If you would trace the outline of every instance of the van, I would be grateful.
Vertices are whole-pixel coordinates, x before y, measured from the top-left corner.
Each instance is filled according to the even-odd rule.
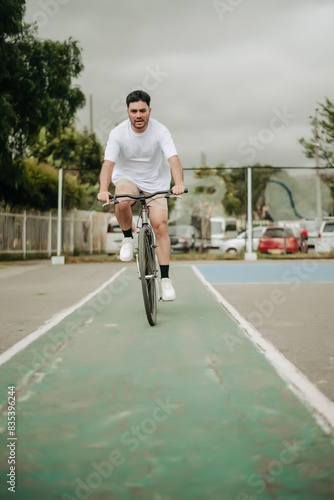
[[[328,217],[323,220],[321,225],[315,248],[317,254],[320,253],[328,253],[334,249],[334,217]]]
[[[228,238],[232,238],[238,235],[237,225],[237,221],[235,217],[216,216],[210,218],[211,239],[211,248],[219,248],[223,240]]]
[[[121,228],[120,227],[116,217],[114,216],[109,219],[107,226],[107,229],[105,239],[105,250],[107,254],[114,254],[119,252],[121,247],[124,236]],[[135,239],[137,230],[136,226],[136,222],[133,217],[133,235]]]

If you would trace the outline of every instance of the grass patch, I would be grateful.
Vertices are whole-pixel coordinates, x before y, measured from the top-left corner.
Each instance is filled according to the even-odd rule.
[[[117,254],[110,255],[106,254],[83,254],[79,255],[65,255],[65,263],[75,264],[78,263],[99,263],[116,262],[120,262],[119,257]]]
[[[276,255],[274,254],[270,254],[258,253],[258,260],[308,260],[329,259],[334,258],[334,254],[332,251],[331,253],[318,255],[314,253],[306,253],[284,254],[280,254]]]
[[[244,261],[244,254],[231,255],[225,254],[221,254],[216,251],[214,252],[206,252],[201,254],[197,252],[181,253],[171,253],[171,261]],[[82,253],[78,255],[65,254],[65,263],[73,264],[88,263],[105,263],[120,262],[118,254],[109,255],[104,253],[88,254]],[[332,251],[326,254],[317,255],[313,252],[309,253],[286,254],[288,255],[281,254],[277,255],[269,254],[258,254],[258,260],[269,260],[274,261],[281,260],[325,260],[334,259],[334,249]],[[30,256],[25,259],[17,255],[11,257],[2,255],[0,263],[0,266],[2,261],[6,268],[9,265],[22,265],[27,264],[32,260],[52,260],[45,256]]]
[[[203,253],[193,252],[186,253],[171,253],[171,261],[185,261],[190,260],[188,261],[199,260],[241,260],[244,258],[240,255],[231,256],[227,254],[223,254],[207,252]]]

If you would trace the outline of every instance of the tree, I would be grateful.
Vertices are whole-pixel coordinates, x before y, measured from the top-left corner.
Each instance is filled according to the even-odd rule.
[[[203,166],[195,170],[195,177],[202,180],[197,183],[197,192],[210,194],[208,190],[213,194],[216,205],[213,211],[213,215],[219,214],[219,205],[223,208],[223,212],[227,215],[242,216],[246,214],[247,192],[247,166],[236,168],[228,168],[222,162],[214,168]],[[260,212],[265,202],[265,193],[266,187],[271,177],[282,170],[278,168],[273,169],[270,165],[263,166],[259,164],[252,165],[252,197],[253,211]],[[224,186],[222,191],[220,187],[223,181]],[[210,182],[202,182],[210,178]],[[202,188],[201,183],[204,183]]]
[[[95,134],[90,132],[85,128],[81,133],[73,126],[68,126],[61,130],[57,136],[53,137],[46,128],[42,128],[35,144],[30,147],[30,153],[40,161],[46,161],[57,168],[64,168],[78,174],[79,179],[83,182],[96,183],[98,179],[98,176],[103,158],[103,153],[101,144],[96,138]]]
[[[21,177],[22,183],[17,187],[13,185],[9,185],[6,192],[7,198],[4,205],[7,209],[13,209],[17,210],[30,209],[41,211],[46,211],[57,208],[58,204],[58,176],[57,169],[51,165],[43,163],[38,163],[33,159],[21,161]],[[92,196],[90,192],[90,186],[80,183],[78,178],[69,173],[65,173],[64,180],[64,207],[70,209],[75,207],[85,209],[90,208],[92,203]]]
[[[101,207],[95,203],[96,199],[97,185],[102,159],[102,147],[96,139],[94,134],[87,131],[79,132],[73,127],[66,127],[56,137],[52,137],[45,128],[41,129],[37,142],[30,147],[31,156],[35,156],[29,160],[17,162],[17,166],[20,170],[20,179],[17,185],[7,185],[6,191],[3,195],[3,204],[9,207],[18,207],[28,209],[49,210],[57,207],[58,194],[58,176],[57,171],[60,167],[65,169],[64,188],[64,207],[69,208],[80,208],[89,209],[94,205],[94,209]]]
[[[229,215],[243,215],[246,213],[247,193],[247,167],[228,169],[223,169],[222,164],[217,166],[217,174],[224,179],[226,190],[222,202],[226,213]],[[267,184],[271,177],[281,169],[277,168],[273,169],[268,165],[262,166],[259,164],[252,165],[252,204],[253,211],[257,211],[263,207],[265,200],[264,195]]]
[[[0,4],[0,42],[6,36],[10,36],[18,34],[22,28],[22,19],[24,14],[25,8],[25,0],[3,0]]]
[[[310,117],[310,123],[312,126],[313,137],[308,141],[303,138],[299,139],[300,144],[304,147],[304,152],[307,158],[314,158],[316,161],[316,166],[334,167],[334,104],[327,98],[325,98],[325,104],[320,104],[320,112],[317,108],[315,117]],[[334,213],[334,178],[333,171],[327,171],[325,172],[319,172],[320,179],[327,185],[331,192],[332,199],[329,211],[330,215]],[[322,117],[318,120],[318,114]]]
[[[87,129],[82,132],[77,131],[72,125],[64,128],[56,137],[52,137],[45,128],[41,129],[37,142],[30,148],[31,154],[36,157],[39,161],[45,161],[58,169],[62,168],[77,178],[77,181],[85,185],[85,194],[86,208],[101,209],[100,205],[96,201],[96,192],[99,190],[97,185],[103,157],[102,147],[94,133],[89,133]],[[68,199],[68,194],[65,189],[65,206],[83,206],[79,199],[73,204],[74,200]]]
[[[46,127],[49,133],[54,136],[63,128],[71,123],[77,110],[84,105],[85,99],[80,89],[72,85],[72,79],[77,77],[82,70],[81,52],[76,41],[70,39],[62,43],[57,41],[39,40],[36,36],[36,26],[23,24],[25,1],[19,0],[2,0],[0,6],[0,133],[0,179],[2,186],[0,197],[9,185],[17,185],[23,168],[16,168],[26,151],[28,146],[35,142],[41,127]]]
[[[299,139],[300,144],[304,147],[304,152],[307,158],[316,158],[316,154],[318,156],[319,166],[327,166],[334,167],[334,104],[327,98],[325,98],[325,104],[320,104],[320,110],[316,109],[316,117],[310,117],[310,122],[312,126],[313,136],[308,142],[303,138]],[[318,111],[321,119],[318,119]]]

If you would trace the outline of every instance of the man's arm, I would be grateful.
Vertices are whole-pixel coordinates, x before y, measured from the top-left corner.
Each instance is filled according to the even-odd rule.
[[[110,195],[109,191],[108,191],[111,180],[112,173],[115,163],[107,160],[104,160],[104,161],[101,168],[100,177],[100,191],[98,194],[98,200],[107,203],[109,202],[109,195]]]
[[[181,163],[177,154],[168,159],[171,168],[172,174],[174,181],[175,184],[172,189],[173,193],[177,195],[184,193],[183,175],[183,171]]]

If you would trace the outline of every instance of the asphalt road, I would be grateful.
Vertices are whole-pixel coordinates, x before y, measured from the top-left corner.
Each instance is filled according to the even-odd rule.
[[[214,288],[249,322],[288,359],[303,373],[329,398],[334,402],[334,309],[333,305],[334,287],[334,264],[324,261],[303,261],[286,264],[280,263],[244,264],[232,263],[218,266],[219,272],[214,271]],[[199,270],[216,268],[202,265]]]
[[[9,457],[17,468],[10,472],[18,500],[120,499],[167,500],[245,500],[264,499],[331,500],[334,496],[334,458],[333,437],[334,425],[331,358],[333,314],[329,307],[333,288],[331,267],[299,267],[278,269],[265,264],[259,268],[243,262],[226,264],[208,263],[173,263],[171,275],[176,287],[177,301],[170,303],[159,303],[158,324],[151,328],[146,321],[134,264],[91,264],[56,266],[45,262],[16,266],[5,266],[0,270],[1,330],[2,354],[0,358],[1,398],[0,440],[1,498],[13,498],[4,479],[9,473]],[[7,418],[8,391],[15,391],[17,418],[15,431]],[[320,405],[328,411],[327,425],[321,418]],[[328,282],[318,282],[324,273]]]
[[[61,311],[72,306],[104,283],[124,265],[123,263],[83,264],[51,265],[50,259],[43,261],[29,261],[16,264],[0,263],[0,289],[1,319],[0,354],[34,331]]]
[[[263,279],[256,273],[246,275],[245,268],[252,270],[253,265],[243,262],[231,262],[227,264],[218,264],[218,269],[225,269],[219,273],[213,272],[215,279],[213,285],[219,293],[267,339],[302,372],[329,398],[334,402],[334,309],[333,305],[334,287],[334,264],[318,261],[316,265],[309,260],[309,265],[301,263],[302,267],[298,272],[296,261],[291,266],[291,273],[283,272],[281,263],[275,263],[276,274],[268,284],[268,262],[262,263]],[[4,263],[0,264],[0,292],[1,316],[0,354],[47,322],[60,312],[72,306],[104,283],[124,266],[124,263],[100,263],[53,265],[47,260],[22,262],[15,265]],[[329,282],[317,282],[316,276],[322,265],[330,266],[326,272]],[[203,269],[217,269],[217,262],[196,262],[186,264],[193,264]],[[186,265],[181,261],[172,263],[172,273],[177,273],[177,267]],[[135,267],[135,263],[128,263],[126,267]],[[255,283],[251,280],[264,282]],[[311,278],[316,280],[310,283]]]

